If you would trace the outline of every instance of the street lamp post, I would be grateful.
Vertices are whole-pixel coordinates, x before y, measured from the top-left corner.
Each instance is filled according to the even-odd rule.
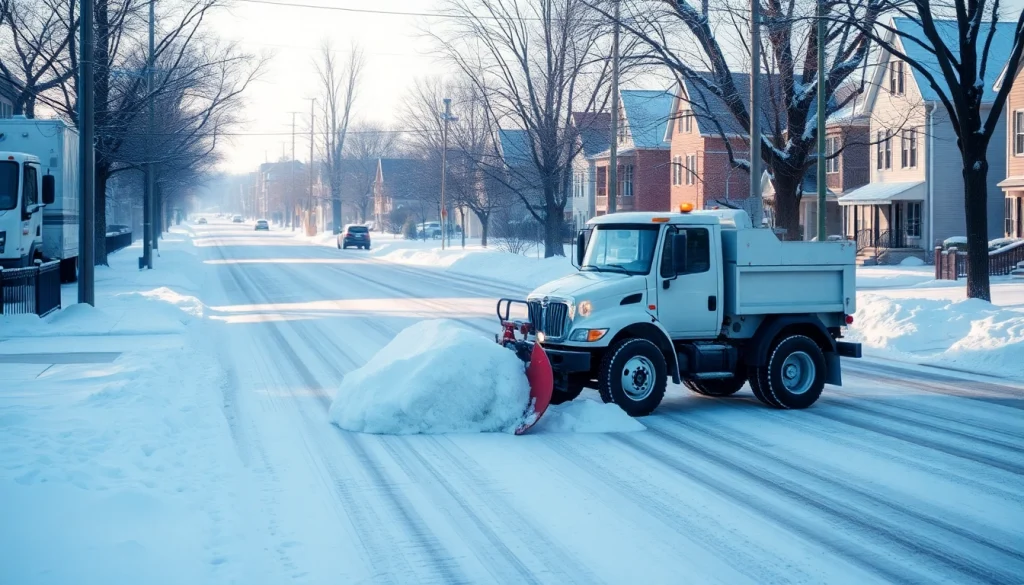
[[[441,244],[442,250],[445,249],[445,241],[448,236],[447,227],[447,210],[445,198],[446,178],[446,161],[448,137],[448,128],[449,122],[455,122],[459,119],[451,114],[451,98],[444,98],[444,102],[445,110],[442,116],[443,124],[442,168],[441,181],[440,205],[441,221]]]

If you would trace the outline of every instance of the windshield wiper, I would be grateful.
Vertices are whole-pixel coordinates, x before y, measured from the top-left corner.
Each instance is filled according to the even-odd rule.
[[[608,264],[603,266],[587,265],[581,267],[581,270],[591,270],[601,272],[613,272],[617,273],[630,274],[629,270],[622,266],[617,264]]]

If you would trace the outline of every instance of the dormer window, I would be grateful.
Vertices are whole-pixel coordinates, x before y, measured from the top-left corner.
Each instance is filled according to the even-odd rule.
[[[890,62],[889,71],[889,86],[890,92],[894,95],[904,95],[905,91],[905,64],[901,61],[895,60]]]

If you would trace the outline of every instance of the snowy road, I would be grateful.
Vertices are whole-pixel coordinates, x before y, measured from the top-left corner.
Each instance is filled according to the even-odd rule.
[[[252,546],[266,548],[247,582],[348,583],[957,583],[1024,583],[1024,384],[875,362],[848,363],[844,388],[829,388],[816,407],[802,412],[766,410],[746,389],[732,399],[703,398],[674,387],[644,432],[617,434],[378,436],[347,433],[328,423],[327,410],[344,373],[362,364],[399,331],[420,318],[453,317],[492,333],[494,297],[517,292],[466,278],[370,260],[364,252],[308,245],[283,232],[254,234],[249,227],[214,225],[196,227],[206,271],[207,341],[229,371],[223,406],[239,455],[252,477],[238,504],[246,509]]]

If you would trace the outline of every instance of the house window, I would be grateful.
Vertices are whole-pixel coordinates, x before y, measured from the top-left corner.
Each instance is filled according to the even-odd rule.
[[[5,103],[0,103],[0,118],[11,118],[13,115],[13,105]]]
[[[904,62],[895,60],[890,63],[890,92],[895,95],[903,95],[905,92]]]
[[[694,153],[686,156],[685,167],[686,169],[685,182],[688,186],[696,183],[697,174],[697,157]]]
[[[876,133],[877,153],[876,166],[878,170],[888,170],[892,168],[892,130],[880,131]]]
[[[921,202],[907,202],[907,237],[921,237]]]
[[[625,165],[622,170],[622,195],[625,197],[633,197],[633,172],[634,168],[633,165]]]
[[[1019,156],[1024,154],[1024,110],[1019,110],[1014,112],[1014,155]]]
[[[1010,197],[1004,197],[1004,235],[1011,238],[1016,232],[1014,219],[1014,203],[1015,199]]]
[[[826,158],[825,162],[826,168],[826,173],[834,174],[839,172],[839,165],[840,157],[835,154],[839,151],[839,137],[835,136],[826,138]]]
[[[683,169],[682,156],[676,156],[672,158],[672,185],[677,186],[682,184]]]
[[[607,167],[597,167],[597,174],[596,195],[599,197],[603,197],[607,196]]]
[[[912,168],[917,166],[917,133],[916,129],[904,129],[901,135],[901,168]]]
[[[682,133],[690,133],[692,130],[692,124],[693,112],[689,110],[685,110],[680,112],[679,118],[677,120],[677,132]]]

